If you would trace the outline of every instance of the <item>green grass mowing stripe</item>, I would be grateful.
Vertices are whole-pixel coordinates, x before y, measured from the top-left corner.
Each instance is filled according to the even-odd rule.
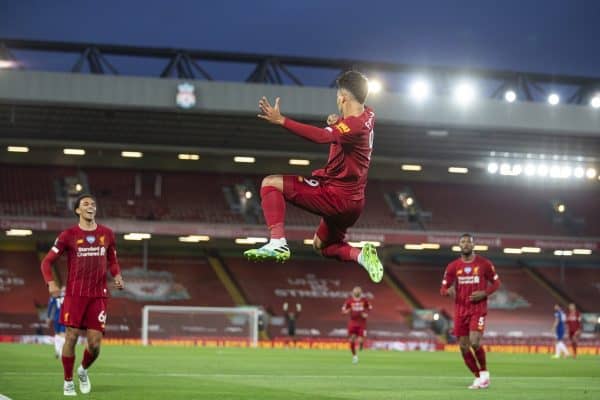
[[[349,353],[340,351],[267,349],[215,349],[168,347],[135,347],[105,346],[98,362],[89,372],[94,387],[90,399],[261,399],[440,399],[492,398],[497,399],[589,399],[600,398],[600,364],[595,357],[582,357],[577,360],[552,360],[542,355],[489,354],[489,362],[492,373],[492,389],[474,393],[465,389],[472,380],[457,353],[403,353],[370,351],[361,353],[359,365],[351,365]],[[0,393],[19,399],[62,398],[62,368],[60,362],[53,358],[51,346],[21,345],[0,345]],[[76,351],[80,361],[81,347]]]

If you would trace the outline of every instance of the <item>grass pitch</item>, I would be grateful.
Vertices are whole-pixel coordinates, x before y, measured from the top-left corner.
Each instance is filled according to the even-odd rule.
[[[103,346],[99,360],[90,369],[92,392],[88,395],[78,394],[78,398],[95,399],[169,399],[225,399],[288,400],[309,399],[313,400],[358,399],[363,400],[398,399],[492,399],[496,400],[511,399],[543,400],[550,399],[600,399],[600,357],[582,356],[576,360],[553,360],[545,355],[488,354],[488,365],[491,372],[492,384],[489,390],[470,391],[466,389],[472,380],[458,353],[441,353],[365,351],[360,354],[360,364],[352,365],[349,351],[277,349],[201,348],[118,346]],[[62,399],[62,364],[54,358],[52,346],[34,345],[0,344],[0,394],[16,400],[27,399]],[[81,361],[82,348],[78,345],[76,367]]]

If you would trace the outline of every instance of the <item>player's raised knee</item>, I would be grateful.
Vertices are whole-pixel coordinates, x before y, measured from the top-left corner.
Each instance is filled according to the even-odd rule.
[[[265,177],[264,177],[261,184],[261,188],[268,187],[274,187],[281,191],[283,191],[283,177],[280,175],[269,175]]]

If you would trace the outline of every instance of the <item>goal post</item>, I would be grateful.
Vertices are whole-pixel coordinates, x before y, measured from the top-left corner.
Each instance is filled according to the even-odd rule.
[[[207,307],[185,306],[145,305],[142,310],[142,318],[141,337],[142,345],[147,346],[153,339],[166,340],[172,340],[208,338],[247,339],[252,347],[256,347],[258,343],[258,331],[260,310],[256,307]]]

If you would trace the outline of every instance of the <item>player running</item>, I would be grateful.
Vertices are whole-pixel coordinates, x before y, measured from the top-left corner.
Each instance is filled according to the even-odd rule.
[[[474,253],[474,241],[472,235],[465,233],[459,239],[461,254],[460,258],[450,263],[446,268],[440,291],[441,295],[455,297],[454,333],[458,340],[464,362],[475,376],[475,380],[469,389],[484,389],[490,386],[490,375],[486,365],[486,357],[484,348],[480,344],[484,331],[487,312],[487,298],[499,288],[500,280],[491,261]]]
[[[80,391],[85,394],[90,392],[91,384],[87,371],[99,354],[101,341],[105,330],[107,295],[106,274],[109,269],[114,279],[114,286],[119,289],[123,289],[124,285],[121,275],[116,253],[114,234],[112,230],[95,222],[96,208],[95,198],[90,195],[81,195],[74,204],[74,212],[79,218],[78,224],[62,232],[55,241],[54,245],[42,261],[41,270],[51,295],[58,296],[60,291],[52,275],[52,264],[66,251],[68,260],[68,271],[65,298],[61,309],[60,322],[66,326],[65,343],[62,350],[62,360],[64,372],[64,396],[76,396],[76,391],[73,382],[73,370],[75,358],[75,348],[80,332],[86,331],[87,343],[81,364],[77,370]]]
[[[576,358],[577,354],[577,349],[579,337],[581,333],[581,316],[574,303],[570,303],[568,307],[568,312],[566,320],[567,322],[569,337],[572,346],[573,352],[573,358]]]
[[[285,235],[284,222],[286,201],[323,218],[312,240],[314,249],[324,256],[344,261],[355,261],[365,268],[374,282],[381,282],[383,275],[383,267],[378,257],[376,249],[372,244],[367,244],[361,249],[351,247],[345,240],[346,231],[357,221],[364,207],[364,196],[373,145],[375,115],[372,109],[364,105],[368,92],[368,79],[357,71],[348,71],[337,79],[337,105],[342,117],[330,115],[327,121],[329,126],[322,128],[300,123],[282,115],[280,111],[280,98],[276,99],[273,107],[264,96],[259,102],[260,112],[259,117],[271,123],[283,126],[293,133],[315,143],[329,144],[329,157],[326,167],[313,171],[311,178],[291,175],[271,175],[264,178],[261,185],[262,208],[266,223],[270,231],[270,242],[260,248],[245,251],[244,255],[251,261],[272,260],[285,263],[291,256]]]
[[[555,346],[555,354],[551,357],[558,360],[561,356],[561,353],[565,357],[569,356],[568,350],[564,342],[565,329],[566,321],[566,316],[560,305],[556,304],[554,307],[554,321],[552,331],[555,335],[556,339]]]
[[[346,300],[342,308],[342,314],[350,314],[350,319],[348,323],[348,332],[350,347],[353,356],[352,361],[354,364],[358,363],[358,356],[356,352],[356,340],[358,337],[359,348],[362,352],[364,338],[366,335],[366,323],[368,316],[368,312],[372,309],[372,305],[370,303],[362,294],[362,289],[358,286],[353,288],[351,297]]]

